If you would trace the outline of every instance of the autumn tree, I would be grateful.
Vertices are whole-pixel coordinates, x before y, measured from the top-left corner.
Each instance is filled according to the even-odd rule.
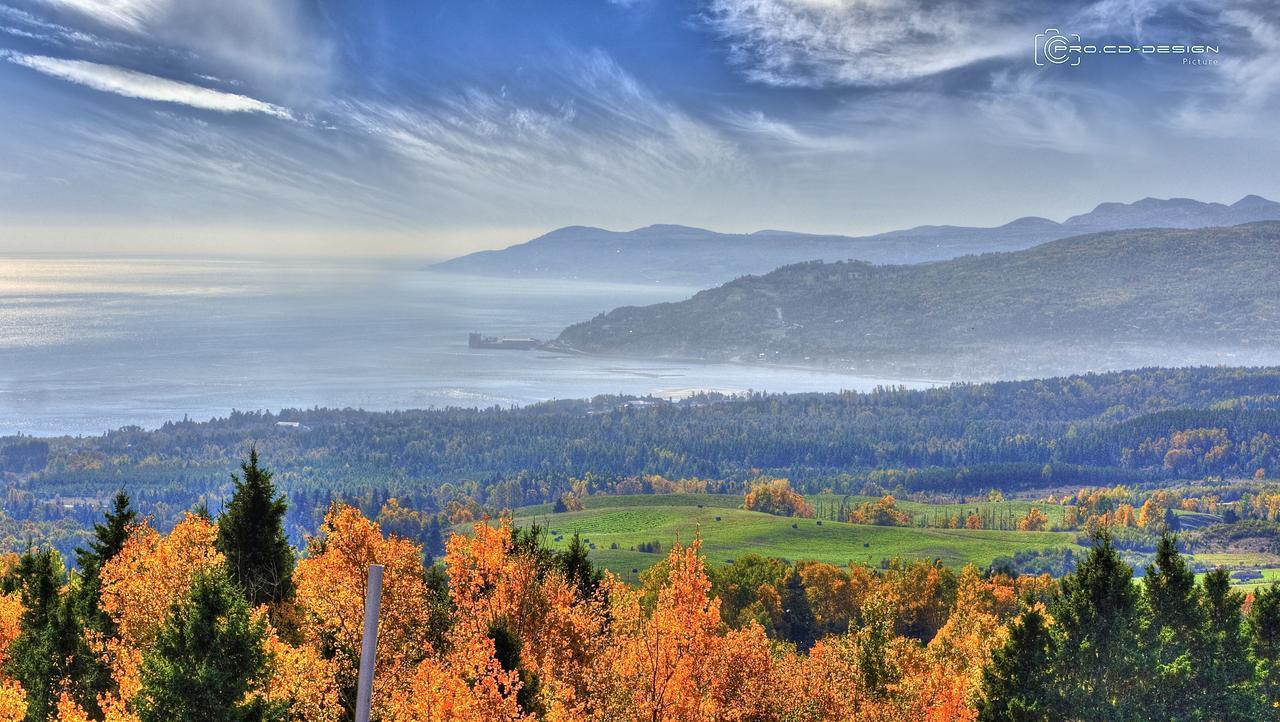
[[[1019,521],[1018,526],[1018,530],[1027,532],[1044,531],[1047,527],[1049,520],[1046,514],[1033,506],[1028,512],[1024,518]]]
[[[742,628],[751,620],[761,624],[767,631],[774,630],[774,619],[761,602],[761,591],[766,588],[776,591],[781,608],[781,587],[787,575],[787,565],[779,559],[748,553],[723,566],[709,570],[708,574],[712,580],[714,593],[720,600],[720,610],[723,621],[731,627]]]
[[[264,644],[266,636],[264,620],[252,617],[245,601],[235,586],[219,573],[208,573],[196,578],[188,598],[172,604],[153,646],[144,653],[140,676],[141,688],[135,703],[141,722],[256,722],[274,717],[275,712],[259,692],[267,660]]]
[[[857,524],[870,524],[886,526],[906,526],[910,524],[910,516],[896,506],[896,501],[893,496],[887,495],[875,502],[866,502],[856,509],[848,511],[846,521]]]
[[[430,601],[422,563],[423,549],[408,540],[384,536],[378,526],[351,506],[334,505],[317,534],[309,542],[307,555],[299,561],[293,576],[303,642],[323,652],[325,658],[333,661],[342,706],[349,711],[354,707],[367,572],[371,563],[384,566],[383,589],[375,686],[375,707],[381,712],[385,703],[412,681],[414,666],[430,652],[427,638],[430,625]]]
[[[652,612],[646,613],[640,603],[640,593],[614,584],[611,617],[617,645],[606,658],[608,674],[596,689],[603,717],[611,719],[646,720],[694,720],[700,718],[699,710],[714,675],[720,672],[711,667],[720,623],[719,601],[709,595],[711,584],[705,569],[705,559],[700,553],[700,540],[689,546],[675,545],[670,551]]]
[[[776,515],[809,518],[813,517],[813,509],[803,496],[793,490],[788,479],[772,479],[763,477],[752,482],[744,498],[743,508]]]
[[[277,494],[270,471],[260,466],[256,448],[252,448],[247,462],[241,463],[241,475],[233,474],[234,491],[230,501],[219,516],[218,523],[217,548],[225,558],[230,578],[242,588],[251,606],[279,603],[292,593],[292,573],[294,565],[294,554],[284,530],[284,517],[288,507],[284,496]]]

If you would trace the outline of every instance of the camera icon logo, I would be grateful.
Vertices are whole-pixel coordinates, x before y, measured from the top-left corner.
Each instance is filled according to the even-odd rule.
[[[1035,36],[1034,53],[1035,66],[1044,66],[1048,64],[1076,66],[1080,65],[1083,53],[1082,49],[1081,38],[1079,34],[1065,34],[1054,28],[1049,28]]]

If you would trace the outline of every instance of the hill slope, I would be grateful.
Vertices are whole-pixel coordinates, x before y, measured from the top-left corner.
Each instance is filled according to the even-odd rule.
[[[1151,229],[1094,234],[1051,242],[1029,250],[905,266],[878,266],[857,262],[796,264],[759,276],[741,278],[677,303],[620,308],[564,330],[559,340],[564,346],[589,352],[791,362],[820,361],[853,365],[911,363],[940,374],[961,364],[1002,373],[1059,372],[1055,360],[1079,371],[1069,356],[1079,353],[1088,368],[1167,362],[1221,363],[1275,357],[1280,341],[1280,222],[1263,222],[1227,228],[1191,230]],[[1027,368],[1001,366],[1013,352]]]
[[[433,270],[481,275],[557,278],[606,281],[708,285],[802,261],[855,259],[875,263],[915,263],[953,258],[968,254],[1025,249],[1044,242],[1089,232],[1146,227],[1189,228],[1232,225],[1261,220],[1280,220],[1280,204],[1252,195],[1233,204],[1205,203],[1189,199],[1144,199],[1131,204],[1103,203],[1092,211],[1060,222],[1029,216],[998,227],[925,226],[862,237],[819,235],[768,230],[747,234],[729,234],[675,225],[656,225],[625,232],[578,226],[561,228],[533,240],[501,250],[478,252],[434,265]]]
[[[776,516],[740,509],[741,495],[650,495],[646,496],[588,497],[583,512],[548,513],[547,505],[514,510],[519,524],[539,523],[553,533],[549,540],[554,548],[564,548],[576,532],[592,547],[591,560],[634,582],[637,574],[665,558],[663,554],[636,551],[639,544],[658,540],[664,550],[677,540],[686,544],[699,537],[709,563],[717,567],[750,552],[795,561],[819,561],[839,565],[854,563],[875,566],[888,559],[936,559],[955,569],[971,563],[985,568],[997,557],[1024,551],[1068,546],[1079,552],[1073,532],[1009,532],[982,530],[874,526]]]

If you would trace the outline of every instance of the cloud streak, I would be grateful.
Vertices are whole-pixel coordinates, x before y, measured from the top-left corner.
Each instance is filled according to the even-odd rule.
[[[138,99],[183,105],[194,108],[224,113],[260,113],[290,120],[292,116],[287,108],[244,95],[229,93],[114,66],[85,61],[11,52],[0,55],[13,63],[53,77],[101,91]]]
[[[731,58],[751,80],[775,86],[822,87],[843,85],[860,86],[884,86],[933,75],[990,59],[1025,52],[1028,43],[1024,28],[1015,28],[1000,4],[988,2],[930,2],[926,0],[710,0],[707,17],[711,27],[729,42]]]

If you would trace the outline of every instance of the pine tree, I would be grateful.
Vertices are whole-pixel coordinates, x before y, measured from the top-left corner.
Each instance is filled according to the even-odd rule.
[[[21,556],[14,571],[12,584],[20,593],[23,608],[18,636],[10,646],[6,672],[21,684],[27,695],[27,719],[31,722],[45,722],[54,710],[58,694],[68,684],[74,694],[78,692],[75,682],[83,673],[82,665],[89,655],[70,596],[61,592],[65,577],[65,567],[57,551],[30,549]]]
[[[76,548],[75,553],[80,575],[67,608],[73,609],[80,625],[107,638],[115,637],[117,633],[115,621],[101,608],[101,582],[100,575],[102,567],[122,549],[136,520],[136,514],[126,493],[122,489],[114,496],[112,507],[105,515],[103,522],[93,525],[93,537],[87,548]],[[98,699],[100,694],[114,691],[115,684],[108,665],[98,655],[91,653],[83,639],[74,646],[76,657],[71,661],[76,673],[77,703],[93,716],[99,714]]]
[[[1203,583],[1204,628],[1201,635],[1206,643],[1198,661],[1199,687],[1207,691],[1202,706],[1202,718],[1216,720],[1257,719],[1259,711],[1251,687],[1255,670],[1245,652],[1246,644],[1241,613],[1244,597],[1242,593],[1231,590],[1229,573],[1225,570],[1220,569],[1207,573]]]
[[[80,573],[79,598],[80,610],[84,623],[90,628],[113,637],[116,631],[113,620],[101,608],[101,590],[100,573],[103,565],[120,551],[128,538],[131,526],[136,522],[136,512],[131,508],[129,496],[122,489],[115,496],[111,510],[106,513],[104,522],[95,524],[93,530],[93,539],[89,542],[88,549],[76,548],[75,553]]]
[[[1249,648],[1256,663],[1256,681],[1259,695],[1265,704],[1275,709],[1280,703],[1280,583],[1274,583],[1269,587],[1261,589],[1256,593],[1248,614],[1247,625]]]
[[[1149,676],[1149,665],[1143,653],[1147,646],[1139,644],[1139,597],[1132,580],[1132,569],[1122,561],[1112,545],[1109,533],[1104,531],[1095,537],[1089,554],[1074,573],[1062,579],[1062,594],[1056,599],[1051,610],[1059,643],[1054,667],[1064,702],[1073,717],[1081,719],[1122,720],[1142,718],[1141,705],[1135,705],[1132,700],[1144,698],[1144,682]]]
[[[586,545],[582,541],[579,534],[575,533],[567,550],[556,555],[556,564],[569,582],[575,585],[578,597],[584,600],[589,599],[594,596],[603,579],[603,570],[596,569],[588,557],[589,551]]]
[[[1200,591],[1196,584],[1194,574],[1176,548],[1176,538],[1166,531],[1159,540],[1154,564],[1147,567],[1143,583],[1143,591],[1149,612],[1148,643],[1151,647],[1155,664],[1150,710],[1157,718],[1170,719],[1187,714],[1199,705],[1206,689],[1196,679],[1199,669],[1195,662],[1202,650],[1202,631],[1205,623]]]
[[[235,490],[229,503],[219,518],[217,547],[225,556],[230,578],[239,585],[252,606],[279,602],[292,595],[292,572],[294,564],[294,553],[288,542],[283,525],[287,504],[283,495],[277,495],[271,472],[259,466],[256,448],[252,448],[248,462],[241,464],[242,476],[233,475]]]
[[[795,644],[798,650],[807,652],[817,640],[819,635],[818,624],[805,590],[802,577],[797,570],[792,569],[787,576],[783,592],[783,600],[782,619],[777,631],[781,638]]]
[[[264,622],[253,620],[244,599],[235,587],[221,574],[204,575],[196,580],[187,599],[173,605],[153,647],[145,651],[140,675],[141,687],[135,702],[141,722],[252,722],[274,718],[273,711],[260,696],[251,694],[258,686],[268,660],[264,647],[266,632]]]
[[[494,646],[494,657],[504,671],[515,671],[519,676],[521,685],[517,695],[517,704],[525,713],[539,717],[544,713],[539,703],[540,682],[538,675],[521,664],[522,641],[506,625],[495,623],[489,627],[489,636]]]
[[[994,653],[991,663],[983,670],[982,695],[978,702],[978,721],[983,722],[1045,722],[1054,718],[1055,702],[1050,663],[1053,656],[1054,642],[1042,613],[1036,607],[1028,607],[1010,627],[1010,635],[1004,646]]]

